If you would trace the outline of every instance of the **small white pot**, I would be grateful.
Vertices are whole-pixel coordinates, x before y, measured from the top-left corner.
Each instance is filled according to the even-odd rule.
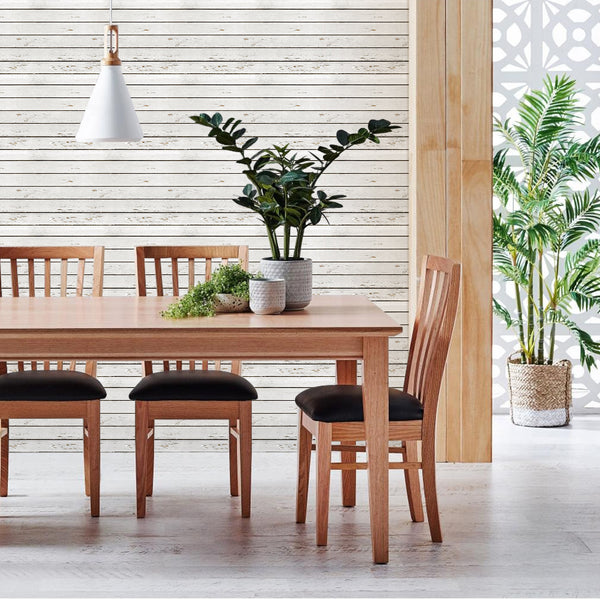
[[[281,313],[285,309],[286,303],[286,283],[284,279],[273,279],[260,278],[256,279],[250,279],[249,283],[250,301],[250,309],[255,313],[260,315],[277,314]]]
[[[270,258],[263,258],[260,264],[260,270],[264,277],[270,279],[284,279],[286,284],[286,310],[299,310],[304,308],[310,304],[312,297],[312,259],[279,260],[274,260]]]

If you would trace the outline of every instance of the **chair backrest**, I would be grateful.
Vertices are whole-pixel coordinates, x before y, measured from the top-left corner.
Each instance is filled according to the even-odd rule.
[[[150,290],[153,295],[162,296],[168,295],[181,296],[197,284],[209,280],[214,270],[222,265],[227,265],[230,260],[236,260],[244,270],[248,270],[248,246],[142,246],[136,248],[137,285],[138,295],[146,296]],[[231,361],[231,372],[241,374],[241,361]],[[144,361],[144,374],[152,373],[153,361]],[[147,262],[152,264],[152,271],[154,275],[154,282],[152,286],[146,267]],[[183,369],[184,361],[175,361],[175,368],[179,370]],[[205,359],[201,361],[203,370],[209,368],[209,361]],[[196,367],[195,360],[186,361],[192,371]],[[170,370],[170,361],[163,361],[164,370]],[[221,361],[215,361],[215,369],[221,369]]]
[[[435,422],[439,393],[457,311],[460,283],[460,264],[446,258],[434,256],[425,256],[422,265],[418,305],[412,334],[404,387],[405,391],[419,398],[424,408],[424,426],[435,426]]]
[[[0,247],[0,295],[16,297],[25,296],[83,296],[86,291],[93,296],[102,296],[104,269],[104,248],[100,246],[82,247]],[[95,376],[96,368],[96,361],[86,361],[85,372]],[[91,284],[89,286],[86,271],[87,261],[92,261]],[[7,362],[0,362],[0,373],[6,373],[8,369]],[[49,361],[43,361],[43,369],[49,369],[55,366]],[[73,370],[77,368],[77,361],[70,361],[68,369]],[[18,370],[25,370],[25,362],[19,361],[17,365]],[[31,369],[35,370],[39,367],[37,361],[31,361]],[[63,361],[56,361],[56,368],[63,369]]]

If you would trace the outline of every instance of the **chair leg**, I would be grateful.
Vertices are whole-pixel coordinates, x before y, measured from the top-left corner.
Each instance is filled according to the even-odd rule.
[[[442,542],[442,537],[439,514],[436,486],[436,480],[435,445],[433,441],[428,443],[424,441],[422,451],[423,483],[426,507],[431,537],[433,542]]]
[[[147,443],[148,421],[148,402],[144,401],[136,401],[135,412],[136,472],[136,496],[137,500],[136,507],[137,518],[144,518],[146,510],[147,474],[148,470],[147,459],[148,444]]]
[[[317,486],[316,519],[316,539],[318,547],[327,545],[329,506],[331,460],[332,426],[330,423],[325,423],[319,422],[316,440]]]
[[[418,468],[404,471],[410,513],[412,521],[417,522],[423,522],[424,518]],[[418,462],[418,442],[413,441],[403,442],[403,446],[406,450],[405,455],[406,462]]]
[[[89,433],[88,420],[84,418],[83,423],[83,447],[84,469],[85,493],[86,496],[90,497],[90,467],[89,444]]]
[[[146,461],[147,465],[146,484],[146,496],[152,496],[153,492],[154,469],[155,431],[155,420],[148,420],[147,449]]]
[[[88,430],[89,479],[91,513],[92,517],[98,517],[100,514],[100,461],[101,457],[100,438],[100,400],[88,401],[87,421]]]
[[[239,402],[240,409],[239,416],[239,425],[238,456],[239,472],[238,477],[241,489],[241,509],[242,517],[246,518],[250,517],[251,509],[251,480],[252,446],[252,405],[251,401]]]
[[[309,480],[311,456],[312,436],[311,432],[302,425],[302,411],[299,411],[298,438],[298,475],[297,486],[296,509],[296,523],[305,523],[306,519],[308,496]]]
[[[342,486],[342,503],[344,507],[354,507],[356,504],[356,470],[341,470]],[[341,452],[341,463],[352,463],[356,461],[356,453],[352,452]],[[356,445],[356,440],[349,440],[340,442],[344,445]]]
[[[236,428],[238,424],[237,420],[233,419],[229,421],[229,462],[230,484],[230,495],[235,497],[239,495],[238,482],[238,462],[237,458],[238,452],[238,442],[236,436],[232,434],[231,429]]]
[[[0,443],[0,497],[6,497],[8,494],[8,482],[9,460],[9,419],[0,420],[0,436],[1,434]]]

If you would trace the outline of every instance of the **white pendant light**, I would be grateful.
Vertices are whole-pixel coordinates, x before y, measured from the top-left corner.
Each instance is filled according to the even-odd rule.
[[[75,139],[81,142],[114,142],[137,141],[142,140],[143,134],[134,107],[123,77],[120,60],[118,56],[119,43],[118,38],[118,26],[112,24],[112,0],[110,4],[110,24],[105,27],[104,47],[105,55],[101,62],[100,74],[94,88]]]

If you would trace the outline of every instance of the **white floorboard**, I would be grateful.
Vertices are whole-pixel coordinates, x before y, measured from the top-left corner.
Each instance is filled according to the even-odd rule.
[[[307,525],[294,524],[295,455],[291,453],[254,453],[253,518],[240,519],[238,499],[228,497],[227,454],[158,454],[155,496],[149,500],[147,519],[138,521],[134,515],[134,463],[132,454],[103,454],[102,518],[90,519],[83,491],[81,456],[74,454],[12,454],[9,497],[0,499],[0,596],[5,597],[93,597],[278,596],[361,597],[478,596],[595,597],[600,595],[600,417],[577,417],[571,427],[545,430],[513,427],[505,416],[495,418],[495,462],[491,465],[439,465],[439,488],[444,544],[431,544],[426,524],[410,523],[401,472],[392,472],[390,564],[376,567],[371,562],[365,473],[359,473],[359,504],[354,510],[339,507],[339,476],[334,476],[329,547],[314,546],[314,500],[311,493]]]

